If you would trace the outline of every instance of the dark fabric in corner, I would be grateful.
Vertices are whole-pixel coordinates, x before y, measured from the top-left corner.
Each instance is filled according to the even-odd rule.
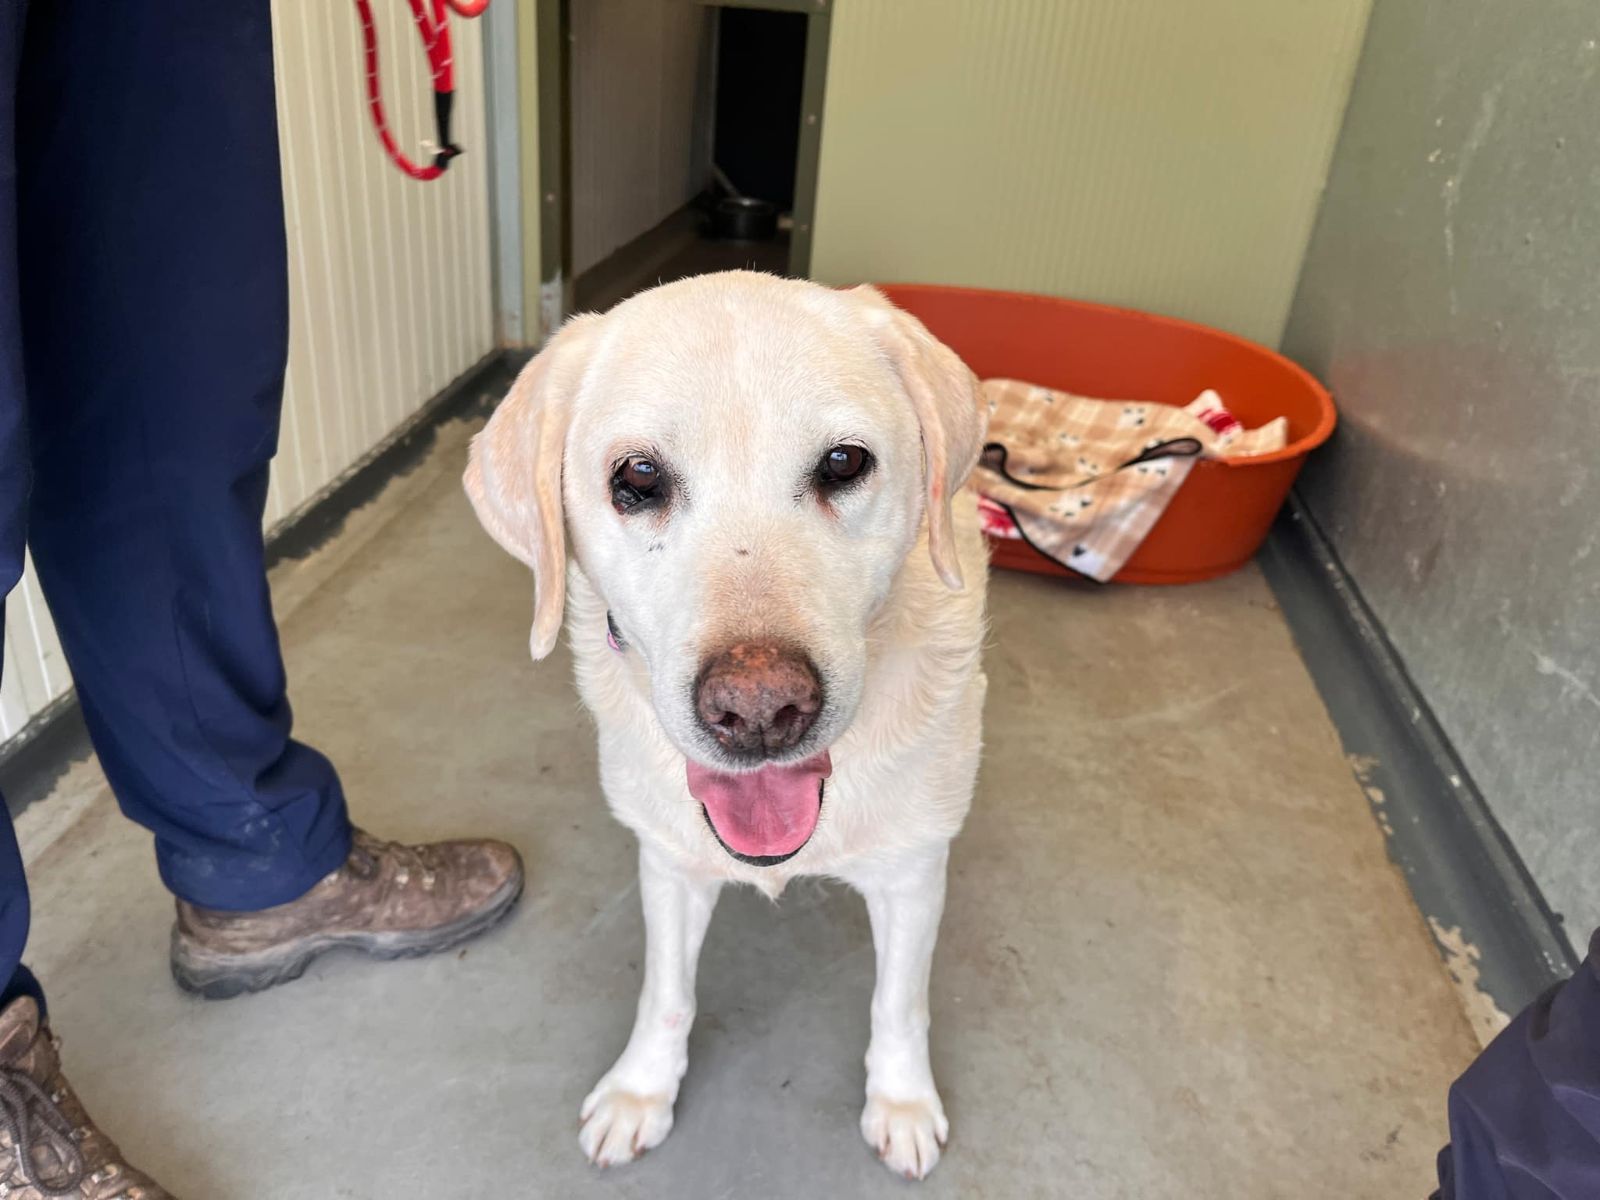
[[[1519,1014],[1452,1087],[1449,1099],[1451,1143],[1439,1156],[1440,1189],[1435,1200],[1593,1200],[1600,1195],[1600,933],[1590,941],[1589,955],[1573,978],[1553,988]]]

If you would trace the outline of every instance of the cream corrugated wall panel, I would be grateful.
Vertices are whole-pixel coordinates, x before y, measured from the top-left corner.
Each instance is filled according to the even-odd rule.
[[[1132,306],[1204,321],[1274,345],[1281,333],[1349,92],[1371,0],[837,0],[832,23],[812,273],[826,282],[921,281],[1033,291]]]
[[[700,76],[703,33],[710,12],[695,0],[586,0],[571,7],[571,101],[572,111],[573,270],[579,274],[678,210],[705,182],[695,176],[696,85]]]
[[[22,578],[8,602],[5,635],[3,679],[0,683],[0,739],[7,739],[20,730],[32,716],[69,689],[70,679],[61,649],[43,601],[30,556]]]
[[[359,28],[352,6],[281,0],[275,10],[292,321],[284,429],[274,483],[274,517],[286,516],[315,496],[492,346],[482,47],[475,24],[453,23],[457,84],[454,134],[467,151],[440,180],[422,185],[405,177],[381,154],[366,114]],[[432,136],[431,87],[406,5],[375,3],[386,108],[398,142],[418,159],[421,139]]]
[[[273,11],[290,288],[291,332],[281,435],[265,517],[269,528],[294,515],[369,454],[431,398],[493,349],[483,50],[477,23],[457,20],[452,25],[457,89],[452,133],[466,151],[440,180],[424,184],[405,178],[381,152],[367,114],[359,22],[352,4],[278,0]],[[31,565],[7,601],[4,670],[0,677],[0,739],[9,738],[70,686],[69,674]],[[431,83],[407,6],[397,0],[375,0],[386,107],[397,140],[415,158],[422,158],[421,140],[433,137]]]

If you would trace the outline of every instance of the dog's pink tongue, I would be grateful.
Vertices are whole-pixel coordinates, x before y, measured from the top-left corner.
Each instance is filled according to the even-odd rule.
[[[776,857],[795,853],[810,837],[819,819],[822,783],[831,773],[831,759],[827,751],[796,764],[766,767],[750,773],[730,774],[714,771],[691,760],[687,763],[688,790],[704,807],[719,837],[731,850],[748,857]]]

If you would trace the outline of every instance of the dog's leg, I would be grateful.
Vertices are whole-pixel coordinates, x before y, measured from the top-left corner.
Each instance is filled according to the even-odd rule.
[[[694,982],[698,957],[720,887],[719,883],[696,880],[681,874],[656,851],[642,845],[640,856],[640,890],[646,928],[645,974],[633,1031],[624,1052],[581,1105],[580,1145],[590,1160],[601,1167],[625,1163],[661,1143],[672,1129],[674,1101],[687,1066],[687,1042],[695,1011]]]
[[[932,1075],[928,1049],[930,968],[944,901],[948,846],[942,845],[932,852],[850,879],[865,896],[872,926],[876,953],[877,976],[871,1009],[871,1034],[867,1057],[867,1098],[861,1121],[862,1134],[890,1169],[909,1178],[922,1179],[935,1167],[949,1127]]]

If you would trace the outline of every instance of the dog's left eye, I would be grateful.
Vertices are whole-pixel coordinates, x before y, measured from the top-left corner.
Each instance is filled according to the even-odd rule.
[[[820,459],[817,472],[819,481],[826,485],[840,485],[859,478],[867,472],[872,463],[871,454],[863,447],[850,444],[840,444],[829,449]]]

